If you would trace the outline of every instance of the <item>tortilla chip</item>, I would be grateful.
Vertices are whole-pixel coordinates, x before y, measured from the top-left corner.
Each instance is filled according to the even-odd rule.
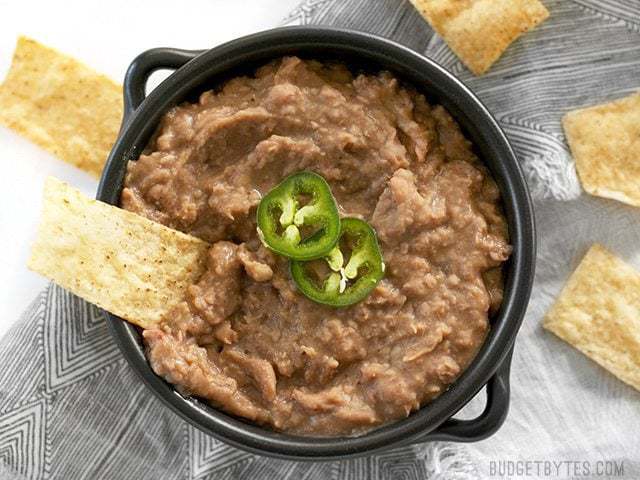
[[[579,350],[623,381],[640,391],[640,273],[613,255],[600,245],[595,244],[591,248],[569,280],[545,318],[543,327],[552,332]]]
[[[613,199],[636,206],[640,206],[640,92],[630,96],[610,103],[568,112],[563,119],[563,125],[571,151],[575,160],[579,177],[585,190],[592,195]]]
[[[549,12],[539,0],[410,0],[413,4],[434,29],[446,42],[453,51],[474,74],[481,75],[487,71],[513,41],[542,22],[549,16]]]
[[[43,214],[36,241],[33,245],[28,267],[90,302],[143,328],[148,328],[156,324],[177,304],[185,298],[185,291],[204,271],[209,246],[206,242],[156,223],[128,211],[87,198],[78,191],[50,176],[46,181]]]
[[[5,81],[0,87],[0,123],[14,130],[55,155],[97,177],[101,174],[104,164],[118,133],[123,112],[122,87],[103,75],[97,73],[72,58],[24,37],[19,37],[11,68]]]

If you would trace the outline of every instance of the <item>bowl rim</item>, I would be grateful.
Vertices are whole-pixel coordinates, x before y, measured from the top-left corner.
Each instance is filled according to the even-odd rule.
[[[434,61],[394,41],[368,33],[335,27],[295,26],[272,29],[241,37],[205,51],[178,69],[153,90],[124,123],[103,171],[96,198],[117,206],[128,159],[137,158],[157,120],[173,104],[195,88],[191,83],[205,84],[203,79],[221,75],[247,59],[276,58],[290,52],[319,49],[336,53],[336,57],[361,55],[370,60],[375,57],[380,64],[391,63],[402,67],[402,78],[408,70],[420,77],[429,76],[431,88],[447,88],[436,96],[458,122],[460,112],[479,120],[478,132],[500,155],[501,192],[503,203],[509,222],[510,238],[513,248],[503,302],[495,324],[480,351],[454,384],[440,396],[406,418],[355,437],[303,437],[270,431],[226,414],[196,399],[184,397],[151,370],[139,342],[136,328],[106,311],[109,328],[128,362],[152,392],[176,413],[193,425],[225,442],[253,453],[289,459],[332,459],[369,454],[413,441],[438,427],[468,402],[490,379],[510,351],[526,311],[533,282],[536,244],[533,207],[524,176],[515,154],[499,125],[479,99],[459,80]],[[430,88],[422,85],[415,85],[418,90]]]

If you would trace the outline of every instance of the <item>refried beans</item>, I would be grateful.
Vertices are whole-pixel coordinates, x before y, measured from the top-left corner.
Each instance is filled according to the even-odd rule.
[[[402,419],[445,391],[473,359],[487,335],[490,314],[500,306],[503,291],[501,266],[511,252],[498,188],[445,108],[428,104],[425,97],[387,73],[354,75],[343,65],[287,57],[268,64],[251,76],[234,78],[215,90],[204,92],[196,103],[184,103],[168,111],[141,158],[129,163],[121,203],[123,208],[210,242],[207,271],[188,291],[187,297],[158,328],[143,331],[148,357],[153,370],[185,394],[197,396],[226,412],[284,432],[317,436],[357,435],[385,423]],[[256,208],[262,196],[289,174],[304,170],[316,172],[328,180],[342,215],[359,217],[370,223],[377,232],[386,264],[386,276],[365,300],[348,308],[332,308],[315,303],[296,291],[286,260],[261,245],[256,232]]]

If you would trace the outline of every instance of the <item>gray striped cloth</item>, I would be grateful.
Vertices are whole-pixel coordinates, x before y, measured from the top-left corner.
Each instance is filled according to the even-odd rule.
[[[434,443],[361,459],[328,463],[300,463],[269,459],[249,454],[214,440],[177,418],[149,394],[122,358],[107,331],[104,319],[97,309],[53,284],[45,290],[0,342],[0,479],[9,479],[389,479],[562,478],[640,478],[640,395],[569,347],[541,330],[540,320],[586,248],[596,240],[640,268],[640,210],[582,194],[560,125],[560,118],[567,110],[624,96],[640,88],[640,0],[543,0],[552,14],[549,20],[511,46],[485,77],[472,77],[439,37],[434,34],[406,0],[306,0],[286,19],[285,24],[328,24],[365,30],[392,38],[435,59],[470,86],[496,116],[517,151],[535,197],[540,246],[533,298],[518,341],[513,363],[512,413],[496,436],[473,445]],[[473,416],[482,408],[483,398],[476,398],[461,413],[462,417]]]

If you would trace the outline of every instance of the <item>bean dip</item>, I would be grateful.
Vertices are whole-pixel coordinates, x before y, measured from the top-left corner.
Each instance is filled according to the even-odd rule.
[[[472,361],[488,333],[490,316],[500,305],[503,291],[501,266],[511,252],[498,188],[449,113],[386,72],[354,75],[343,65],[287,57],[263,66],[252,76],[234,78],[217,89],[203,93],[196,102],[178,105],[166,114],[141,158],[129,163],[121,203],[124,208],[210,242],[208,268],[198,282],[189,288],[187,297],[158,328],[143,331],[148,357],[154,371],[186,394],[200,397],[226,412],[283,432],[317,436],[357,435],[385,423],[402,419],[442,393]],[[386,263],[385,277],[365,300],[346,309],[318,305],[297,292],[289,272],[287,260],[267,250],[257,238],[255,216],[260,197],[288,175],[305,169],[322,175],[330,185],[342,216],[360,217],[375,227]]]

